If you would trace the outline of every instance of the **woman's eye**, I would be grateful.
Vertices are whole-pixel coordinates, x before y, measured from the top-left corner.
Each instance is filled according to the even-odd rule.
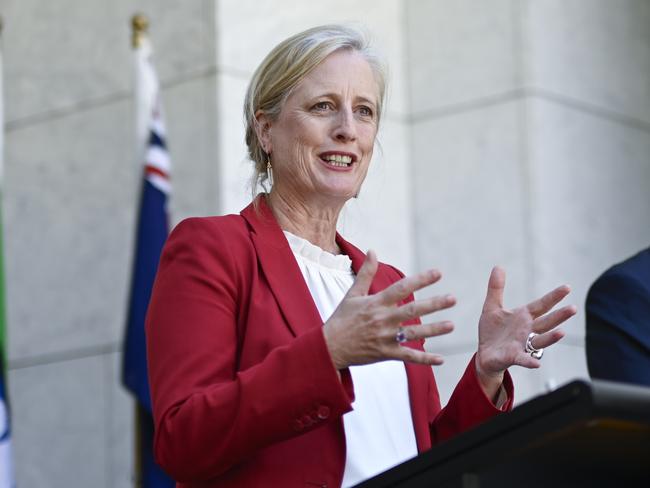
[[[328,102],[319,102],[314,105],[314,109],[320,111],[324,111],[329,109],[330,107],[330,103]]]
[[[372,109],[366,106],[363,106],[359,108],[359,112],[364,116],[371,117],[373,116],[373,113]]]

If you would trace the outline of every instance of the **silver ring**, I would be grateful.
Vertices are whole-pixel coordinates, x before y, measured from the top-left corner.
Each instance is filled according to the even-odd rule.
[[[405,331],[403,327],[399,327],[397,332],[395,335],[395,341],[399,344],[401,344],[407,341],[407,339]]]
[[[533,338],[537,336],[537,333],[531,332],[528,336],[525,345],[525,352],[530,354],[534,358],[540,360],[544,353],[544,348],[540,348],[538,349],[533,346],[532,343]]]

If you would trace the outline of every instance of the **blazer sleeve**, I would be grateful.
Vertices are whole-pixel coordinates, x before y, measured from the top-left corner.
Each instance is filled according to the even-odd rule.
[[[234,256],[237,239],[226,235],[220,226],[206,223],[204,219],[188,219],[177,226],[165,245],[151,299],[146,324],[149,374],[155,425],[154,452],[158,463],[178,481],[200,481],[218,476],[258,449],[304,433],[332,421],[351,409],[351,403],[333,365],[320,328],[314,329],[273,350],[257,364],[243,371],[237,369],[237,318],[245,309],[242,299],[251,279],[250,270],[244,269]],[[295,426],[296,415],[315,409],[314,426]]]
[[[514,387],[510,373],[506,370],[502,384],[508,400],[498,409],[486,395],[478,380],[475,367],[475,355],[473,355],[464,373],[452,394],[446,406],[436,414],[431,426],[432,445],[435,445],[475,426],[501,413],[512,409],[514,397]]]

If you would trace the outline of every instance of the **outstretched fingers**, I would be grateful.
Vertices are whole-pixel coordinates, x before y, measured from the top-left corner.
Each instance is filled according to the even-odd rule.
[[[399,322],[405,322],[422,316],[428,314],[453,307],[457,300],[450,294],[442,296],[436,296],[431,298],[409,302],[391,310],[391,320]]]
[[[405,327],[403,330],[407,341],[419,340],[441,335],[447,334],[453,331],[454,327],[453,323],[450,321],[443,321],[434,323],[424,324]]]
[[[547,348],[559,342],[565,336],[564,332],[556,327],[570,318],[577,312],[577,308],[573,305],[569,305],[553,311],[534,320],[533,325],[533,331],[537,334],[531,340],[532,347],[536,349],[542,349]],[[525,352],[519,354],[516,363],[521,366],[529,368],[539,368],[541,364],[540,360]]]
[[[444,360],[442,356],[438,354],[428,352],[410,348],[408,347],[400,347],[396,351],[394,358],[401,361],[419,364],[434,365],[439,365],[443,364]]]
[[[543,349],[549,347],[554,344],[558,342],[563,338],[565,334],[562,330],[553,330],[542,334],[540,334],[534,337],[531,341],[531,345],[536,349]]]
[[[412,363],[432,365],[439,365],[444,362],[443,357],[438,354],[423,351],[406,346],[402,346],[402,344],[394,342],[387,357],[394,359]],[[452,331],[454,327],[452,322],[448,321],[444,321],[434,323],[404,327],[400,333],[403,334],[406,342],[425,339],[427,338],[446,334]],[[393,335],[390,340],[394,340]]]
[[[553,308],[558,303],[570,293],[570,287],[567,285],[563,285],[556,288],[538,299],[531,302],[526,306],[533,318],[539,317]]]
[[[338,369],[354,364],[364,364],[391,359],[414,363],[432,365],[442,364],[443,360],[440,355],[402,346],[402,342],[419,340],[448,333],[453,330],[453,324],[448,321],[398,328],[403,324],[421,316],[453,306],[456,299],[450,295],[440,296],[404,303],[414,292],[438,281],[442,274],[436,270],[430,270],[408,277],[403,278],[373,296],[367,296],[378,269],[377,255],[372,251],[368,251],[366,258],[345,298],[324,326],[326,340],[335,364]]]
[[[412,276],[406,277],[394,283],[377,295],[380,301],[387,305],[394,305],[404,300],[416,291],[421,289],[438,281],[441,277],[441,273],[437,270],[433,269]]]
[[[576,314],[577,308],[573,305],[569,305],[556,310],[555,310],[534,320],[533,325],[533,331],[540,334],[550,331]]]

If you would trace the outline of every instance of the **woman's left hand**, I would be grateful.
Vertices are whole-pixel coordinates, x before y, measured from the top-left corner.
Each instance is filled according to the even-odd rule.
[[[571,290],[566,284],[523,306],[510,310],[503,308],[503,293],[505,285],[505,271],[499,267],[494,267],[490,275],[487,294],[479,322],[479,343],[476,358],[476,369],[479,380],[489,397],[494,397],[503,379],[504,371],[513,364],[529,368],[537,368],[541,365],[540,360],[525,351],[527,339],[532,331],[537,334],[530,343],[536,349],[546,348],[558,342],[565,334],[556,328],[575,314],[577,310],[573,304],[551,311]]]

